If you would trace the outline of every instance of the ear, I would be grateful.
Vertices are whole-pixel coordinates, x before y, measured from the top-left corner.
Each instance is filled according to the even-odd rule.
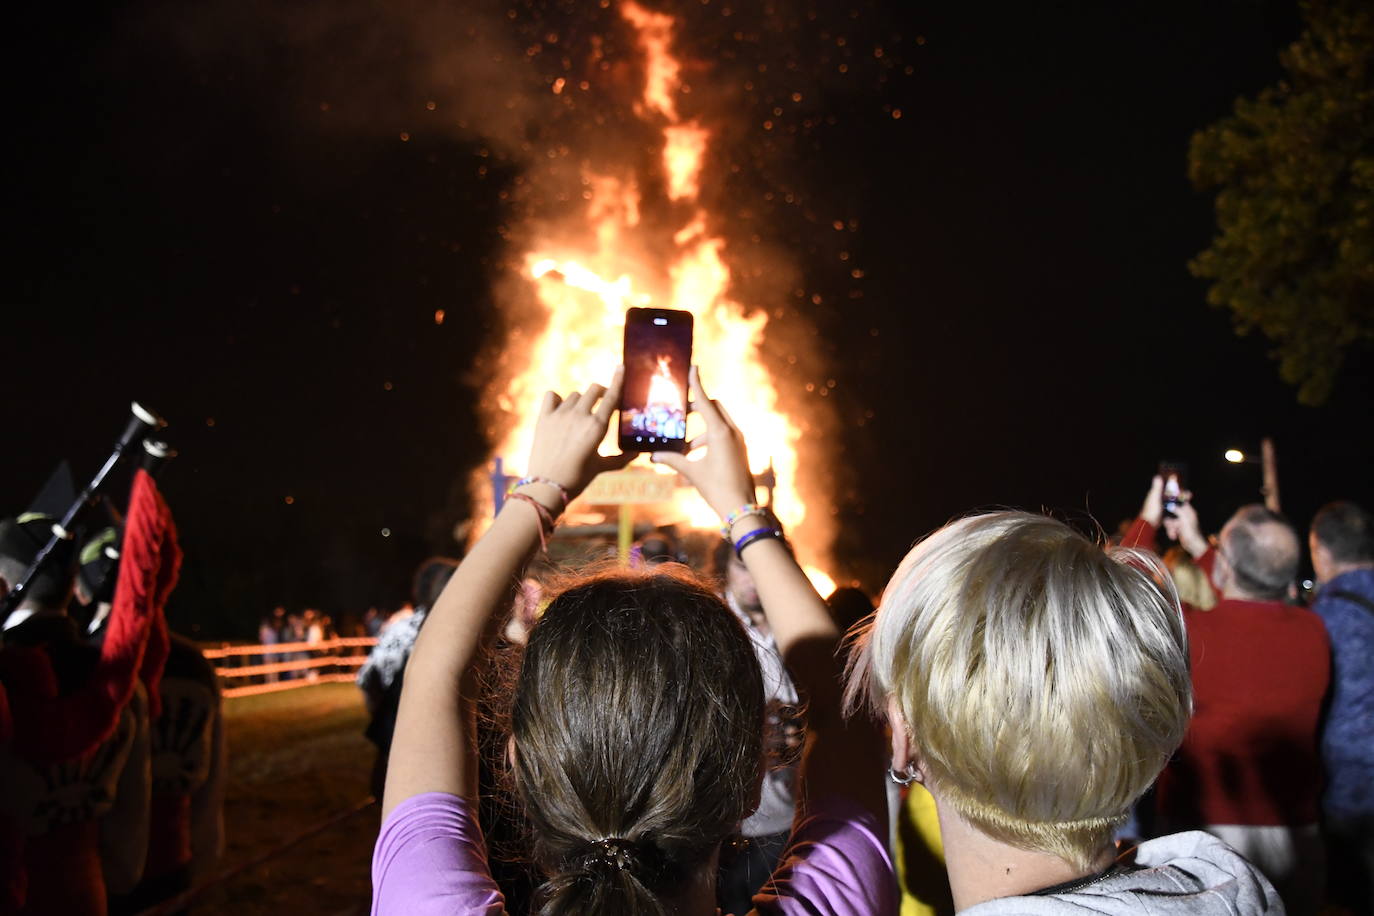
[[[909,727],[895,697],[889,696],[887,702],[887,716],[891,732],[892,770],[900,774],[909,768],[918,782],[925,783],[924,764],[919,751],[911,737]]]

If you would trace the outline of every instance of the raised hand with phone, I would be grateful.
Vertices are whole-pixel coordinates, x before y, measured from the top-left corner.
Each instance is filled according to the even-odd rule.
[[[1195,559],[1204,555],[1211,545],[1200,529],[1197,512],[1192,503],[1193,494],[1190,490],[1178,488],[1170,496],[1167,478],[1162,474],[1156,474],[1152,479],[1150,488],[1142,502],[1139,519],[1156,529],[1163,528],[1170,539],[1175,540]],[[1172,514],[1165,511],[1172,503]]]
[[[886,817],[885,793],[879,780],[853,779],[853,772],[881,772],[887,756],[880,736],[869,721],[846,721],[841,713],[841,693],[835,651],[841,636],[830,613],[781,537],[750,537],[779,525],[771,515],[743,514],[740,510],[755,503],[755,487],[743,435],[723,405],[708,396],[695,366],[689,378],[693,409],[704,418],[706,431],[688,444],[687,453],[702,451],[698,458],[675,452],[656,452],[651,460],[680,472],[722,519],[727,538],[737,545],[738,555],[754,578],[769,626],[796,685],[807,696],[807,719],[810,742],[803,764],[805,792],[798,786],[799,818],[803,815],[806,798],[840,793],[877,815]]]

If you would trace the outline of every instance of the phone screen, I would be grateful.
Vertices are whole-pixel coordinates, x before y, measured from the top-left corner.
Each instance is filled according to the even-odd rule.
[[[1159,467],[1159,473],[1163,481],[1162,502],[1165,515],[1173,516],[1181,502],[1182,492],[1185,487],[1186,465],[1181,462],[1163,461]]]
[[[632,308],[627,312],[624,337],[624,360],[625,372],[620,410],[619,440],[622,451],[684,451],[686,447],[686,423],[688,399],[688,371],[691,364],[693,317],[690,312],[668,309]]]

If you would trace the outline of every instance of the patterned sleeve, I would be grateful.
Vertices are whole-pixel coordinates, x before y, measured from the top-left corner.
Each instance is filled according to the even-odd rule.
[[[383,826],[375,846],[372,867],[373,915],[422,916],[459,913],[498,916],[505,913],[504,901],[487,864],[485,843],[475,813],[475,803],[453,795],[438,792],[419,794],[397,805]]]
[[[754,899],[755,911],[762,916],[777,914],[816,914],[820,916],[885,916],[897,913],[899,903],[894,868],[885,837],[887,828],[873,815],[846,798],[834,796],[811,803],[808,814],[795,824],[789,846],[771,880]]]

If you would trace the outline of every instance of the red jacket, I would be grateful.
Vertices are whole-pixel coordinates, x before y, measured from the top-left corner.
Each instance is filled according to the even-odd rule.
[[[1330,677],[1330,646],[1324,624],[1314,612],[1277,601],[1222,600],[1208,612],[1184,605],[1196,708],[1184,742],[1156,785],[1158,808],[1168,830],[1209,825],[1304,825],[1317,823],[1322,779],[1318,745],[1319,716]],[[1139,521],[1126,545],[1153,548],[1154,527]],[[1210,549],[1198,562],[1210,573],[1214,552]]]

